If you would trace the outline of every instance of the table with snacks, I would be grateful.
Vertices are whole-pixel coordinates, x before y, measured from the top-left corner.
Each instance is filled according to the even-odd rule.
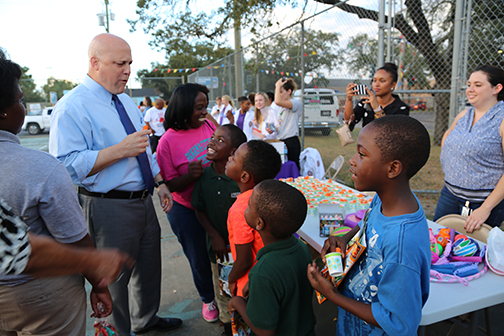
[[[354,212],[362,211],[369,206],[370,198],[363,194],[351,188],[330,180],[318,180],[312,177],[300,177],[295,179],[289,179],[283,180],[296,187],[305,195],[308,205],[308,214],[302,227],[298,230],[297,234],[319,253],[328,235],[343,233],[336,230],[329,232],[323,232],[322,223],[335,218],[342,219],[336,215],[344,209],[343,218]],[[451,283],[445,283],[431,282],[429,297],[422,311],[422,319],[419,325],[422,327],[498,304],[504,303],[504,277],[496,274],[489,270],[480,277],[465,284],[457,282]],[[437,232],[444,227],[428,219],[428,225],[433,231]],[[473,331],[477,329],[477,323],[470,326]],[[424,328],[420,328],[420,335],[424,332]],[[478,242],[481,247],[486,244]],[[343,225],[349,222],[338,222]],[[352,221],[358,221],[358,217]],[[351,220],[349,226],[353,225]]]

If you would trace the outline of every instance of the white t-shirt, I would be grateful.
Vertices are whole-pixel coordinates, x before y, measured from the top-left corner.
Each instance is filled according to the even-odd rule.
[[[277,112],[277,116],[279,125],[278,135],[278,139],[282,140],[299,135],[299,125],[298,127],[299,118],[302,108],[302,103],[300,100],[291,98],[290,100],[292,103],[292,109],[289,109],[279,106]]]
[[[165,130],[163,124],[166,108],[164,107],[160,110],[155,107],[151,107],[153,108],[148,109],[145,113],[144,121],[149,123],[150,127],[155,131],[154,135],[158,136],[162,136],[164,134]]]

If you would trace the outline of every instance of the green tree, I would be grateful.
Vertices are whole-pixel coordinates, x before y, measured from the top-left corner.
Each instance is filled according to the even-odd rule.
[[[259,27],[272,26],[273,22],[265,18],[265,14],[273,11],[277,5],[285,5],[290,4],[294,7],[298,5],[299,0],[249,0],[245,1],[233,0],[224,0],[222,6],[208,12],[208,2],[203,1],[187,0],[183,2],[175,0],[138,0],[137,5],[138,20],[127,20],[133,31],[141,27],[146,34],[150,32],[151,38],[148,44],[160,50],[166,50],[167,43],[173,39],[191,39],[195,38],[201,41],[217,41],[226,34],[229,30],[234,28],[235,20],[239,21],[242,27],[248,26],[253,33],[257,33]],[[198,6],[203,9],[194,13],[194,9]],[[181,3],[185,3],[182,9]]]
[[[187,75],[197,69],[208,65],[232,53],[233,49],[219,45],[216,46],[209,42],[197,42],[192,44],[185,40],[181,39],[172,39],[167,46],[167,64],[151,63],[151,69],[143,69],[137,72],[137,77],[141,80],[143,88],[154,88],[156,92],[165,99],[169,99],[174,89],[182,83],[181,77],[185,77],[183,81],[187,83]],[[174,69],[178,70],[183,69],[183,73],[179,71],[175,72]],[[190,72],[186,72],[185,69],[190,69]]]
[[[278,75],[279,72],[299,73],[301,69],[301,40],[302,38],[301,29],[297,27],[286,33],[281,33],[274,36],[259,46],[259,65],[255,58],[249,60],[245,66],[245,69],[254,74],[253,81],[246,86],[248,91],[255,91],[256,83],[256,72],[266,69],[278,73],[261,76],[260,82],[262,91],[274,91],[275,83],[282,74]],[[318,80],[318,83],[324,82],[324,78],[321,74],[323,70],[332,71],[342,63],[338,46],[339,33],[328,33],[316,30],[305,29],[304,36],[304,53],[305,73],[318,73],[322,78]],[[301,77],[296,76],[292,78],[300,86]]]
[[[452,48],[446,47],[452,44],[453,35],[454,1],[437,1],[425,0],[427,11],[422,8],[422,0],[405,0],[404,4],[407,10],[407,15],[398,12],[394,17],[394,27],[415,47],[425,60],[435,81],[435,89],[450,89],[451,79]],[[449,94],[445,93],[435,94],[436,110],[436,118],[434,134],[434,144],[440,145],[444,133],[448,127],[449,103]],[[338,4],[341,10],[358,15],[362,19],[369,19],[378,22],[378,12],[358,6],[348,4],[339,0],[314,0],[327,4]],[[440,22],[439,17],[444,17],[444,21]],[[432,29],[436,25],[442,29]],[[391,19],[386,15],[386,22]],[[436,31],[440,32],[436,35],[432,33]]]
[[[77,86],[78,85],[71,82],[72,81],[54,79],[56,78],[52,77],[51,77],[47,79],[47,84],[44,85],[42,89],[46,96],[49,97],[49,92],[56,92],[57,94],[58,99],[62,97],[63,95],[63,91],[66,90],[70,90]]]
[[[359,34],[350,38],[348,43],[344,51],[345,57],[345,62],[352,75],[363,76],[361,77],[370,78],[376,70],[376,57],[378,44],[376,39],[370,38],[368,34],[365,33]]]
[[[428,66],[423,57],[413,45],[407,42],[402,47],[401,53],[401,39],[397,36],[392,39],[393,46],[392,51],[393,57],[391,61],[399,66],[401,57],[403,69],[402,71],[403,79],[398,79],[398,84],[402,84],[399,89],[419,89],[430,88],[428,79],[431,74]],[[368,34],[363,33],[350,38],[346,48],[343,52],[346,65],[352,75],[368,78],[372,77],[376,71],[376,57],[378,49],[378,41],[374,38],[370,38]]]
[[[30,68],[26,67],[22,67],[23,74],[19,83],[24,96],[24,101],[29,103],[34,102],[44,102],[45,98],[43,97],[41,92],[36,89],[36,85],[33,79],[32,80],[32,75],[28,74]]]
[[[214,43],[221,41],[223,37],[230,29],[234,29],[234,43],[235,49],[234,62],[236,68],[242,69],[241,40],[241,27],[247,27],[253,33],[257,35],[261,27],[269,27],[273,25],[269,15],[277,5],[288,5],[297,6],[302,1],[306,4],[308,0],[224,0],[221,6],[213,10],[209,10],[213,3],[193,0],[180,1],[174,0],[138,0],[137,5],[138,20],[129,20],[132,32],[141,27],[146,34],[150,33],[151,37],[149,44],[159,50],[163,50],[169,53],[168,46],[172,40],[180,39],[191,41],[195,39],[202,41]],[[243,90],[242,85],[241,71],[234,71],[235,94],[241,95]]]

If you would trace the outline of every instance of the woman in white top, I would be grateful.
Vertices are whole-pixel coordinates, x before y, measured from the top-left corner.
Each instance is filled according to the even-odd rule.
[[[277,131],[279,126],[278,121],[274,113],[270,110],[269,103],[269,99],[267,93],[260,92],[255,95],[255,107],[253,123],[254,124],[253,137],[255,139],[265,140],[268,139],[276,139],[277,135]]]
[[[227,95],[223,95],[221,101],[222,99],[222,103],[221,107],[220,112],[215,118],[219,125],[223,125],[231,123],[231,124],[235,124],[235,112],[234,104],[231,98]]]
[[[299,137],[299,128],[298,124],[302,108],[302,101],[291,97],[298,87],[292,78],[280,78],[275,85],[275,103],[278,105],[277,114],[278,121],[280,125],[278,135],[278,139],[284,142],[287,148],[287,152],[288,160],[295,162],[299,170],[300,168],[299,158],[301,151],[301,147]]]

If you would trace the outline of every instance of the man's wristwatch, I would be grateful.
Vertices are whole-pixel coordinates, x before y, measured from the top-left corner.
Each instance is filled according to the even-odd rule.
[[[155,187],[157,188],[162,185],[165,184],[167,184],[167,181],[163,180],[161,180],[155,183]]]

